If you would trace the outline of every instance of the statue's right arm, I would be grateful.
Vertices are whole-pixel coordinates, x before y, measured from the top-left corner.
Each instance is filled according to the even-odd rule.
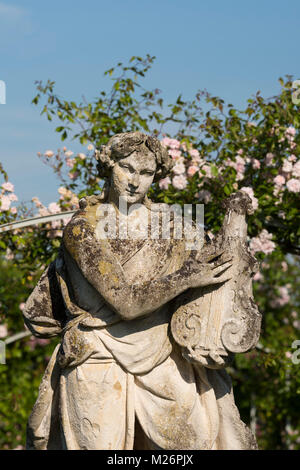
[[[44,272],[38,282],[25,304],[23,312],[24,323],[34,336],[44,338],[48,338],[56,336],[60,334],[65,322],[65,308],[56,276],[56,271],[55,262],[52,262]]]
[[[73,218],[65,228],[63,238],[64,249],[71,255],[87,280],[101,295],[109,306],[124,319],[129,320],[148,314],[156,310],[188,289],[200,285],[199,277],[202,265],[191,260],[186,261],[181,268],[173,273],[161,278],[137,284],[128,284],[123,269],[110,248],[108,240],[104,239],[98,240],[94,237],[94,232],[83,213]]]

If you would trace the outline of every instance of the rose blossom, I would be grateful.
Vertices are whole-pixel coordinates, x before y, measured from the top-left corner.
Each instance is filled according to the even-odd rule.
[[[285,133],[287,137],[294,137],[296,133],[296,131],[294,127],[293,126],[289,126],[286,130]]]
[[[193,165],[189,166],[189,167],[187,171],[188,176],[192,177],[199,169],[200,168],[194,165]]]
[[[41,216],[45,216],[49,215],[49,212],[46,207],[43,206],[39,208],[39,215]]]
[[[65,196],[66,195],[68,190],[64,187],[59,187],[58,191],[60,195],[61,194],[63,196]]]
[[[259,169],[261,165],[260,161],[256,159],[252,159],[251,161],[252,165],[252,168],[255,169]]]
[[[257,272],[253,277],[253,281],[259,281],[263,279],[263,275],[259,272]]]
[[[172,180],[172,184],[174,187],[175,188],[180,190],[185,189],[187,185],[187,181],[186,177],[182,174],[174,176]]]
[[[169,137],[165,137],[161,140],[161,144],[166,147],[169,147],[171,139]]]
[[[273,162],[274,154],[272,153],[267,153],[265,159],[265,163],[267,167],[273,166]]]
[[[180,143],[177,139],[170,139],[169,143],[169,147],[172,149],[179,149],[181,144]]]
[[[261,233],[256,237],[252,238],[250,242],[250,249],[253,255],[254,254],[260,251],[264,252],[266,254],[272,253],[274,251],[275,247],[275,243],[271,241],[272,237],[272,234],[270,233],[265,229],[263,229]]]
[[[295,193],[299,193],[300,191],[300,180],[293,178],[288,181],[286,185],[288,190],[289,191]]]
[[[0,338],[4,338],[8,335],[8,331],[6,325],[0,325]]]
[[[189,153],[192,158],[196,160],[199,159],[200,161],[199,151],[196,149],[189,149]]]
[[[185,173],[185,165],[182,163],[176,163],[174,167],[173,168],[173,172],[177,175],[179,175]]]
[[[181,157],[181,153],[180,150],[172,149],[171,148],[168,152],[171,157],[176,160],[177,159]]]
[[[285,184],[285,180],[284,176],[280,175],[277,175],[274,179],[274,183],[275,185],[280,187],[284,185]]]
[[[285,173],[287,173],[291,172],[293,168],[293,164],[290,161],[286,160],[285,160],[283,164],[282,169]]]
[[[61,210],[57,203],[53,202],[49,204],[48,209],[51,214],[53,214],[61,212]]]
[[[66,158],[66,162],[67,166],[71,168],[71,170],[74,166],[75,160],[70,158]]]
[[[6,182],[2,184],[2,187],[5,191],[12,192],[14,191],[14,186],[13,184],[9,182]]]
[[[206,165],[203,165],[201,169],[205,171],[206,173],[206,175],[204,175],[208,178],[211,178],[212,177],[211,166],[208,164],[204,164]]]
[[[170,178],[167,176],[168,177],[164,178],[159,181],[159,185],[160,189],[164,189],[167,190],[169,186],[169,185],[171,182]]]
[[[0,196],[1,205],[0,210],[5,211],[9,210],[11,202],[9,197],[4,195],[1,198]]]
[[[270,302],[271,307],[276,308],[277,308],[281,307],[285,305],[290,301],[290,297],[289,295],[287,286],[282,286],[278,288],[278,289],[280,296]]]
[[[297,178],[300,178],[300,159],[298,162],[294,164],[292,174],[294,176]]]
[[[37,208],[43,207],[43,206],[38,197],[34,197],[30,200],[36,205]]]

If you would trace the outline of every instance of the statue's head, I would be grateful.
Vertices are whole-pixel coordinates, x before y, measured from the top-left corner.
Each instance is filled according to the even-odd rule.
[[[147,193],[150,187],[153,182],[165,177],[169,172],[172,166],[172,160],[167,151],[156,138],[148,136],[138,131],[132,132],[117,134],[110,139],[106,145],[101,147],[100,151],[96,151],[97,167],[99,172],[99,176],[108,180],[111,188],[115,193],[116,196],[125,198],[129,204],[140,202]]]

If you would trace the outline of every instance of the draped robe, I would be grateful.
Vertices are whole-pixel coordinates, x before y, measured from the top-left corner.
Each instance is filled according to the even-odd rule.
[[[241,420],[234,400],[230,378],[224,369],[216,370],[206,368],[199,364],[192,364],[182,357],[180,348],[172,339],[169,326],[172,313],[172,301],[148,315],[126,321],[106,303],[101,295],[87,280],[69,251],[62,245],[59,256],[46,270],[28,300],[23,313],[26,325],[38,337],[62,336],[61,342],[56,348],[50,360],[39,389],[39,395],[29,419],[27,433],[27,449],[110,449],[114,450],[145,449],[256,449],[256,442],[250,431]],[[168,275],[178,269],[190,253],[185,249],[183,240],[136,240],[133,244],[128,242],[123,251],[119,249],[117,240],[112,240],[108,248],[122,267],[127,283],[140,283]],[[84,239],[77,237],[79,226],[81,231],[85,227],[93,234],[95,246],[97,245],[95,211],[88,208],[74,215],[70,223],[74,236],[73,243],[81,243],[84,250]]]

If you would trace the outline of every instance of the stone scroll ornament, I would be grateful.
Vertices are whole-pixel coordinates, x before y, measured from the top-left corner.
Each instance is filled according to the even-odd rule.
[[[251,214],[253,211],[250,197],[242,191],[233,194],[222,203],[226,213],[222,227],[216,238],[204,246],[200,253],[199,262],[208,255],[223,253],[217,258],[232,256],[232,265],[227,271],[230,279],[220,284],[199,288],[191,289],[178,297],[175,302],[175,308],[171,323],[171,329],[174,340],[182,347],[183,356],[191,362],[199,363],[209,368],[221,368],[227,366],[230,362],[234,353],[242,353],[251,350],[258,342],[261,324],[261,315],[253,299],[252,286],[252,277],[258,270],[258,261],[251,255],[247,241],[247,229],[246,214]]]

